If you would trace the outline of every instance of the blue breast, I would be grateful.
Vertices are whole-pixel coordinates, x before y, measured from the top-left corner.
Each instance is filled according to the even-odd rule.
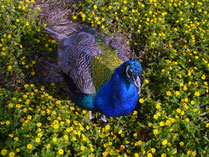
[[[112,79],[102,86],[96,96],[94,100],[94,104],[96,108],[97,111],[107,116],[114,117],[124,116],[128,114],[133,111],[137,103],[139,98],[138,93],[134,85],[124,78],[120,76],[116,73],[114,73]]]
[[[89,110],[96,111],[94,104],[94,102],[95,94],[88,95],[81,93],[83,94],[74,94],[72,98],[75,103],[75,104],[84,109]]]

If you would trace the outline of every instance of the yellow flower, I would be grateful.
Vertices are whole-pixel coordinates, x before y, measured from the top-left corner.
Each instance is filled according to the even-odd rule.
[[[161,115],[160,111],[159,113],[158,111],[157,116],[160,117]]]
[[[146,78],[145,83],[148,84],[149,82],[148,78],[147,80]]]
[[[153,132],[156,136],[158,133],[159,133],[157,129],[154,129]]]
[[[136,146],[140,146],[144,143],[140,140],[136,142],[135,145]]]
[[[175,121],[175,119],[173,118],[171,118],[171,122],[174,123]]]
[[[155,148],[151,148],[151,152],[154,154],[156,151],[156,149]]]
[[[59,155],[63,155],[64,154],[64,150],[63,149],[59,149],[58,152]]]
[[[137,113],[139,112],[135,111],[134,110],[133,115],[137,115]]]
[[[27,97],[28,96],[24,94],[23,97],[24,98],[26,99]]]
[[[155,114],[153,117],[154,119],[158,119],[158,115]]]
[[[179,91],[175,91],[176,96],[180,95],[180,92]]]
[[[148,126],[151,127],[152,127],[152,123],[148,123]]]
[[[28,120],[31,120],[32,118],[31,114],[30,116],[29,114],[27,117]]]
[[[144,99],[140,98],[139,101],[140,103],[144,103]]]
[[[56,104],[60,105],[58,104],[61,104],[61,102],[62,101],[58,100],[57,99]]]
[[[157,109],[161,108],[161,103],[157,103],[156,106]]]
[[[48,149],[49,149],[51,145],[49,144],[48,143],[45,147]]]
[[[94,9],[97,9],[97,5],[94,5]]]
[[[76,141],[76,137],[74,137],[73,136],[72,141]]]
[[[38,136],[41,137],[44,135],[42,133],[38,133]],[[40,129],[40,128],[39,127],[39,129]]]
[[[8,119],[6,122],[6,125],[9,125],[10,123],[10,121]]]
[[[40,142],[40,138],[36,138],[35,141],[35,142],[39,143]]]
[[[72,16],[72,17],[74,20],[77,19],[77,16]]]
[[[188,151],[187,151],[188,156],[189,155],[193,152],[189,149]]]
[[[27,149],[32,149],[32,145],[30,144],[28,144],[27,147]]]
[[[193,105],[196,103],[192,100],[190,103]]]
[[[209,123],[208,124],[207,122],[206,127],[209,128]]]
[[[188,123],[191,121],[189,120],[191,119],[187,118],[184,120]]]
[[[194,108],[193,111],[196,112],[199,110],[196,108]]]
[[[171,153],[173,154],[177,154],[177,149],[176,149]]]
[[[197,142],[199,142],[199,138],[196,137],[195,140]]]
[[[1,55],[4,56],[7,54],[5,52],[1,52]]]
[[[162,143],[162,145],[165,145],[169,142],[167,140],[163,140]]]
[[[126,147],[124,145],[120,145],[120,148],[123,149]]]
[[[172,94],[170,93],[172,92],[168,91],[166,92],[167,96],[170,96]]]
[[[172,125],[171,124],[170,120],[166,120],[166,125],[168,126]]]
[[[7,69],[9,72],[12,68],[12,66],[10,64]]]
[[[121,134],[122,132],[122,130],[120,130],[119,129],[118,134]]]
[[[85,150],[85,146],[81,146],[80,150],[81,149],[83,152]]]
[[[179,107],[176,111],[177,113],[181,113],[181,109]]]
[[[152,157],[152,155],[153,154],[149,153],[148,152],[147,157]]]
[[[182,81],[180,84],[181,88],[184,84]]]
[[[181,111],[181,115],[184,115],[186,113],[183,111]]]
[[[57,140],[57,138],[55,136],[52,140],[54,141],[52,142],[56,142]]]
[[[161,127],[164,126],[164,122],[162,120],[159,124]]]
[[[68,132],[72,131],[71,130],[69,127],[65,130]]]
[[[16,152],[20,152],[20,149],[18,148],[16,148]]]
[[[196,152],[192,152],[192,156],[196,156],[198,154]]]
[[[180,146],[184,146],[184,142],[180,142],[179,144]]]
[[[206,154],[206,150],[203,150],[202,153],[205,154]]]
[[[53,125],[54,130],[55,129],[58,129],[60,127],[58,126],[60,125],[57,124]]]
[[[12,105],[14,104],[10,103],[7,105],[11,108],[14,106]]]
[[[10,152],[9,155],[9,157],[14,157],[15,155],[15,153],[14,152]]]
[[[187,90],[187,86],[184,86],[183,89],[185,92]]]
[[[106,130],[109,130],[110,128],[109,124],[108,126],[107,124],[105,127]]]
[[[39,122],[35,125],[38,127],[41,127],[42,125],[43,124]]]
[[[4,157],[7,153],[7,150],[6,149],[2,149],[1,152],[1,153]]]
[[[164,157],[168,156],[164,153],[160,155],[162,156],[160,157]]]
[[[64,135],[64,139],[67,140],[68,139],[68,135]]]
[[[103,157],[106,157],[108,155],[108,151],[107,153],[106,151],[102,153]]]
[[[136,153],[135,152],[134,157],[139,157],[139,155],[140,154]]]
[[[18,137],[14,137],[14,141],[18,141],[19,138]]]
[[[195,92],[195,96],[200,96],[200,92]]]
[[[205,80],[206,76],[204,75],[202,75],[201,79],[204,80]]]

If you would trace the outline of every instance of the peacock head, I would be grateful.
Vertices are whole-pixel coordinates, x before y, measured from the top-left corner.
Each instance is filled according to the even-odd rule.
[[[142,76],[142,70],[143,72],[141,65],[139,61],[135,60],[130,60],[126,62],[125,65],[125,74],[128,80],[129,81],[134,84],[134,85],[136,88],[138,92],[139,94],[141,90],[141,85],[140,76]]]

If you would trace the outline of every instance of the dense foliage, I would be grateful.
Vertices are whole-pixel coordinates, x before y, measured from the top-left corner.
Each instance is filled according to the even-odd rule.
[[[96,114],[96,121],[88,122],[88,112],[79,108],[69,101],[64,101],[68,99],[53,82],[45,87],[36,81],[35,65],[39,64],[41,50],[45,52],[48,57],[53,56],[52,52],[56,42],[41,32],[41,28],[37,18],[40,8],[34,9],[34,0],[21,1],[0,0],[0,28],[1,32],[0,41],[0,60],[1,68],[0,77],[1,81],[0,96],[0,152],[2,156],[69,156],[73,155],[82,156],[108,156],[112,155],[119,156],[168,156],[207,156],[209,152],[209,97],[208,93],[209,89],[208,83],[209,75],[209,55],[208,51],[209,37],[208,31],[209,9],[206,0],[197,1],[193,0],[146,0],[142,1],[128,0],[119,1],[113,0],[92,0],[82,1],[74,6],[75,11],[71,18],[95,27],[110,35],[118,29],[131,36],[131,40],[127,42],[138,55],[144,69],[144,81],[138,105],[133,113],[124,117],[116,118],[108,118],[108,122],[105,126],[99,119],[100,114]],[[138,53],[143,51],[143,54]]]

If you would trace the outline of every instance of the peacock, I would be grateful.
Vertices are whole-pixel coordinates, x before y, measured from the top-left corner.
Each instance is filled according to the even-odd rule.
[[[142,68],[140,62],[132,57],[130,60],[122,45],[111,37],[106,36],[98,31],[97,31],[92,28],[83,28],[71,34],[71,36],[58,42],[58,64],[62,71],[70,92],[70,96],[73,102],[80,107],[90,111],[89,116],[91,120],[92,116],[92,111],[103,113],[102,120],[106,121],[105,116],[114,117],[124,116],[133,111],[138,101],[141,90],[141,83],[140,78],[142,75]]]

